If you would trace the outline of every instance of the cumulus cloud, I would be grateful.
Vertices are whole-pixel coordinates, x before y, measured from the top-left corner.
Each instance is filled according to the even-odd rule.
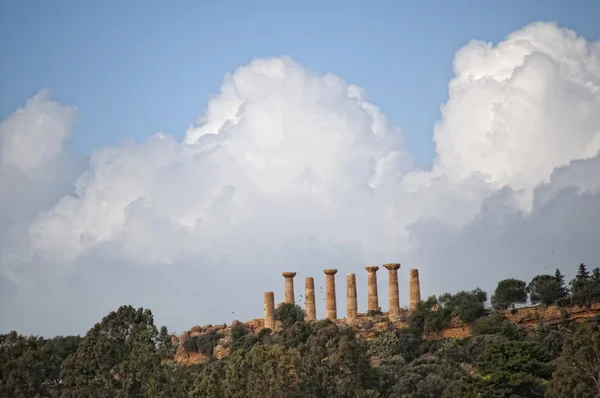
[[[261,317],[263,291],[274,290],[281,299],[283,284],[279,271],[298,270],[297,289],[301,292],[305,275],[323,279],[322,268],[338,267],[341,275],[356,271],[359,285],[366,286],[364,265],[402,261],[401,289],[407,297],[407,268],[421,268],[424,294],[480,286],[489,290],[498,278],[509,276],[529,278],[549,267],[564,267],[583,261],[597,262],[600,253],[593,236],[600,236],[600,46],[552,24],[537,23],[513,33],[496,45],[473,41],[456,53],[449,98],[434,129],[437,154],[431,170],[419,170],[403,146],[402,131],[366,99],[364,91],[334,75],[318,75],[286,57],[257,59],[226,76],[219,93],[181,141],[161,132],[141,143],[129,142],[95,151],[84,168],[62,145],[73,126],[74,109],[51,102],[43,91],[4,121],[0,128],[0,182],[9,167],[33,180],[31,187],[40,198],[20,215],[18,200],[4,202],[4,196],[27,199],[29,192],[3,186],[0,219],[7,232],[0,235],[0,283],[3,288],[2,329],[18,328],[24,332],[61,333],[82,332],[106,312],[127,301],[154,309],[158,319],[179,330],[194,324]],[[319,312],[323,313],[324,299],[317,287]],[[380,273],[382,302],[385,295],[385,275]],[[342,314],[345,303],[340,288],[338,304]],[[63,176],[64,164],[78,172]],[[47,183],[58,175],[61,184]]]
[[[480,173],[487,182],[501,186],[508,185],[523,192],[522,207],[530,210],[533,190],[538,183],[547,181],[555,167],[567,164],[572,160],[597,156],[600,146],[600,55],[597,44],[588,42],[570,30],[557,28],[554,24],[533,24],[509,35],[506,40],[496,46],[475,40],[459,50],[454,60],[455,77],[449,84],[449,100],[442,108],[443,120],[436,125],[434,136],[438,153],[437,163],[454,179],[460,180],[473,173]]]

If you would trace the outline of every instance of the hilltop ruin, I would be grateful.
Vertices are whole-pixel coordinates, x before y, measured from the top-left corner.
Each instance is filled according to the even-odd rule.
[[[382,264],[388,271],[388,317],[392,320],[397,319],[401,313],[399,297],[398,272],[402,265],[398,263]],[[338,321],[335,276],[339,270],[335,269],[325,269],[326,289],[325,318],[334,321]],[[358,314],[356,276],[353,272],[346,275],[346,307],[346,323],[352,323],[357,322]],[[380,312],[377,282],[377,272],[380,266],[368,266],[364,268],[368,273],[368,313]],[[306,277],[305,284],[305,299],[306,321],[316,321],[316,310],[314,284],[314,277]],[[410,291],[410,310],[415,309],[421,300],[419,274],[418,269],[410,269],[409,273],[410,277],[409,287]],[[273,317],[275,307],[274,292],[270,291],[265,293],[263,327],[272,329],[275,325]],[[294,278],[297,272],[283,272],[282,275],[285,280],[284,303],[296,304],[294,289]]]

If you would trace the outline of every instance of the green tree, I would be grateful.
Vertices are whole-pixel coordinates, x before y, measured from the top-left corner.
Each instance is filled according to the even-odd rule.
[[[598,324],[581,325],[572,336],[567,337],[563,350],[558,360],[557,370],[549,384],[548,397],[565,398],[590,398],[600,396],[600,332]]]
[[[145,398],[187,398],[193,382],[198,376],[198,366],[179,364],[171,362],[162,363],[160,368],[149,377],[144,380],[143,389]]]
[[[477,369],[479,373],[463,379],[458,394],[453,396],[520,397],[543,397],[545,389],[545,380],[552,375],[552,368],[549,362],[551,358],[544,347],[533,341],[500,341],[490,345],[478,355],[476,362]]]
[[[507,309],[514,306],[519,303],[525,303],[527,300],[526,281],[510,278],[499,282],[491,299],[492,306],[496,309]]]
[[[195,379],[191,390],[189,394],[189,398],[232,398],[235,397],[226,395],[225,383],[224,383],[226,372],[226,363],[223,361],[216,361],[207,365],[201,375]]]
[[[555,277],[558,282],[560,286],[561,292],[560,298],[557,301],[557,305],[561,306],[565,306],[569,305],[569,296],[570,292],[568,287],[566,286],[565,282],[565,278],[558,268],[557,268],[555,272]]]
[[[447,293],[439,297],[440,304],[449,309],[452,313],[454,315],[458,316],[463,322],[470,323],[474,321],[485,314],[485,303],[487,299],[487,293],[479,288],[477,288],[469,292],[465,291],[461,291],[453,295]]]
[[[376,371],[371,367],[365,345],[357,340],[355,333],[351,328],[340,327],[328,320],[312,323],[313,332],[307,341],[306,345],[302,351],[302,370],[306,376],[305,396],[324,397],[352,397],[357,390],[375,388],[378,382]]]
[[[419,333],[424,331],[429,332],[438,332],[447,326],[452,318],[453,312],[453,308],[439,301],[436,296],[430,296],[425,300],[420,302],[415,310],[411,314],[408,320],[409,328]],[[446,301],[452,295],[446,294],[442,296]]]
[[[594,282],[590,276],[585,264],[581,263],[579,266],[577,276],[570,282],[572,295],[571,296],[571,300],[573,304],[584,306],[589,306],[594,301],[595,291],[595,286]]]
[[[447,392],[453,389],[465,375],[461,368],[450,362],[433,355],[426,354],[407,364],[399,366],[395,369],[395,378],[394,383],[389,392],[389,397],[433,398],[442,397]]]
[[[250,396],[248,391],[250,374],[252,364],[251,353],[239,350],[231,355],[228,360],[225,372],[224,392],[227,397],[234,398],[244,398]]]
[[[0,336],[0,396],[29,397],[46,392],[43,386],[44,380],[44,376],[40,366],[41,357],[40,350],[44,343],[44,339],[33,336],[28,336],[19,335],[16,331]]]
[[[578,268],[578,272],[576,276],[576,279],[589,279],[590,277],[587,267],[584,263],[581,263]]]
[[[161,326],[161,328],[157,340],[157,349],[161,359],[173,359],[177,347],[173,343],[172,336],[170,335],[166,326]]]
[[[284,329],[293,325],[297,322],[304,322],[305,316],[305,311],[299,306],[295,304],[287,303],[282,303],[275,309],[273,314],[274,320],[278,320],[281,321],[281,325]]]
[[[537,275],[532,280],[527,287],[527,292],[529,293],[530,301],[534,304],[540,303],[544,305],[550,305],[556,303],[557,300],[564,296],[563,289],[560,283],[554,275]]]
[[[250,363],[248,379],[248,396],[253,397],[260,397],[271,398],[288,397],[292,398],[305,396],[302,391],[301,357],[298,350],[291,348],[287,348],[276,344],[266,346],[258,345],[253,348],[250,353]]]
[[[65,397],[97,397],[142,396],[144,383],[160,367],[160,356],[156,350],[156,341],[158,334],[151,311],[140,308],[136,310],[131,306],[124,306],[108,314],[88,332],[75,353],[65,360],[62,365],[62,377],[64,385]]]
[[[62,362],[71,354],[75,352],[81,340],[81,336],[60,336],[50,339],[33,336],[23,336],[14,331],[4,335],[0,335],[0,396],[23,396],[27,397],[39,394],[43,396],[50,395],[52,391],[60,392],[60,367]]]

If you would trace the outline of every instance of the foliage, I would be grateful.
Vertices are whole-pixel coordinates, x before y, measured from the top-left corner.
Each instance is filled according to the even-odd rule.
[[[544,305],[550,305],[556,303],[563,295],[563,289],[555,276],[551,275],[537,275],[532,280],[527,287],[531,303],[534,304],[540,303]]]
[[[327,320],[313,323],[313,331],[307,342],[302,354],[302,368],[306,378],[306,389],[318,397],[343,397],[353,395],[355,391],[362,389],[369,389],[377,385],[377,374],[370,364],[368,355],[366,353],[366,345],[356,339],[355,332],[350,328],[343,328]]]
[[[546,383],[544,379],[550,378],[553,369],[549,362],[550,357],[544,347],[533,341],[498,341],[484,349],[477,357],[476,362],[478,373],[464,378],[455,396],[480,396],[503,397],[543,397]]]
[[[177,346],[173,344],[171,337],[168,332],[167,326],[162,326],[159,333],[157,340],[157,349],[159,356],[163,359],[173,359],[177,348]]]
[[[569,295],[570,292],[568,288],[565,283],[565,278],[561,271],[557,268],[554,275],[560,286],[561,290],[561,296],[559,300],[565,298]]]
[[[253,334],[249,334],[249,331],[244,324],[239,324],[232,327],[231,332],[231,338],[230,353],[240,349],[248,351],[259,341],[259,337]]]
[[[576,277],[570,282],[571,288],[571,302],[574,304],[584,306],[589,306],[594,302],[600,301],[600,269],[597,268],[593,270],[591,277],[588,273],[586,265],[582,263],[579,267]]]
[[[281,303],[274,311],[273,316],[274,320],[278,320],[281,321],[281,325],[284,329],[293,325],[297,322],[303,322],[305,318],[306,314],[304,310],[299,306],[295,304],[287,303]]]
[[[452,317],[452,308],[441,305],[436,296],[431,296],[427,299],[419,303],[417,307],[411,314],[408,319],[409,327],[416,332],[420,332],[424,331],[429,332],[438,332],[447,326]]]
[[[212,357],[214,349],[217,345],[219,340],[224,336],[214,330],[210,330],[201,334],[189,337],[183,344],[184,349],[187,353],[196,352],[203,354],[207,356]]]
[[[583,325],[578,328],[573,335],[568,337],[558,361],[558,367],[549,384],[548,397],[566,398],[573,397],[590,398],[600,396],[600,330],[597,323],[589,325]]]
[[[53,387],[59,389],[61,364],[69,355],[75,352],[82,339],[80,336],[60,336],[50,339],[33,336],[28,337],[20,335],[13,331],[4,335],[0,335],[0,396],[21,396],[48,395]]]
[[[485,314],[485,303],[487,299],[487,293],[479,288],[477,288],[469,292],[465,291],[461,291],[453,295],[447,293],[439,297],[440,304],[452,311],[452,315],[458,316],[463,322],[470,323],[474,321]]]
[[[398,353],[399,351],[399,339],[397,334],[393,331],[389,331],[380,334],[376,338],[369,342],[369,347],[367,352],[369,356],[385,357],[389,357]]]
[[[389,393],[389,397],[402,397],[409,396],[415,398],[431,398],[442,397],[446,391],[450,391],[460,381],[464,374],[462,370],[452,363],[433,355],[424,355],[419,358],[409,363],[402,366],[398,366],[394,376],[393,383]]]
[[[525,303],[527,299],[526,282],[517,279],[509,278],[499,282],[491,299],[492,305],[495,309],[507,309],[514,306],[519,303]]]
[[[92,328],[87,334],[75,353],[65,360],[62,365],[62,377],[67,397],[93,396],[98,397],[112,397],[125,394],[131,396],[143,394],[144,386],[151,374],[158,370],[160,363],[160,356],[156,349],[156,341],[158,334],[151,311],[140,308],[136,310],[130,306],[122,306],[115,312],[111,312]]]

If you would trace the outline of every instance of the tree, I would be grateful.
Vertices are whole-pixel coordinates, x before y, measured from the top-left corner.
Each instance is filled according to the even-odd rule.
[[[582,262],[579,266],[577,276],[576,274],[576,279],[589,279],[589,273],[585,264],[583,263]]]
[[[452,314],[458,316],[464,323],[470,323],[474,321],[485,314],[485,303],[487,299],[487,293],[479,288],[477,288],[469,292],[465,291],[461,291],[453,295],[447,293],[439,297],[439,301],[442,305],[448,308],[452,311]]]
[[[144,384],[160,367],[160,356],[156,350],[156,341],[158,334],[151,311],[143,308],[135,309],[131,306],[124,306],[108,314],[88,332],[75,353],[65,360],[62,365],[62,375],[66,397],[113,397],[125,394],[129,396],[142,395]]]
[[[234,397],[233,395],[227,396],[225,393],[225,386],[224,384],[226,368],[226,363],[223,361],[216,361],[206,366],[201,376],[197,377],[194,381],[192,388],[189,394],[189,398],[217,398]]]
[[[451,319],[453,314],[453,308],[440,302],[436,296],[429,296],[426,300],[419,302],[418,306],[411,314],[408,320],[409,326],[415,333],[420,333],[424,331],[429,332],[438,332],[447,326]],[[449,293],[441,296],[444,300],[448,301],[451,296]]]
[[[473,396],[500,397],[544,397],[544,384],[542,380],[551,377],[552,368],[549,362],[550,357],[544,347],[534,341],[499,341],[490,345],[477,356],[476,364],[479,374],[475,374],[464,379],[456,397]]]
[[[354,331],[350,328],[340,327],[328,320],[312,323],[313,331],[302,351],[302,372],[306,375],[305,396],[328,397],[340,397],[353,396],[355,392],[361,389],[370,389],[377,385],[377,374],[374,368],[370,365],[369,358],[366,354],[366,347],[364,343],[358,341]]]
[[[433,355],[426,354],[407,364],[396,367],[394,381],[389,396],[394,397],[428,398],[441,397],[448,391],[452,389],[465,375],[461,368],[450,362]]]
[[[491,299],[492,305],[495,309],[509,309],[512,305],[513,309],[516,303],[525,303],[527,299],[526,282],[524,281],[510,278],[500,281],[497,286],[494,294]]]
[[[248,397],[260,397],[271,398],[288,397],[292,398],[306,396],[302,393],[301,386],[302,382],[301,363],[300,353],[296,349],[284,347],[276,344],[266,346],[258,345],[253,348],[250,353],[250,365],[248,379]],[[268,379],[268,383],[264,382]]]
[[[579,266],[577,275],[571,282],[571,291],[572,293],[571,300],[573,304],[584,306],[589,306],[593,302],[596,295],[595,292],[595,285],[594,281],[590,276],[585,264],[581,263]]]
[[[23,336],[14,331],[4,335],[0,335],[0,396],[33,396],[37,394],[44,396],[50,395],[53,389],[60,392],[60,371],[61,363],[70,355],[75,352],[81,340],[81,336],[60,336],[50,339],[33,336]]]
[[[274,311],[273,316],[274,320],[278,320],[281,321],[281,325],[284,329],[293,325],[297,322],[304,322],[305,316],[305,311],[299,306],[295,304],[287,303],[281,303]]]
[[[0,336],[0,395],[3,396],[25,397],[34,396],[39,393],[44,393],[45,391],[43,384],[45,380],[42,373],[39,368],[41,358],[39,349],[44,343],[43,339],[35,336],[28,336],[19,335],[15,330],[10,333]]]
[[[558,365],[552,379],[549,384],[548,396],[558,398],[590,398],[600,396],[600,331],[597,324],[593,325],[583,325],[578,328],[572,336],[568,337],[565,342],[563,350],[558,360]]]
[[[554,275],[537,275],[532,280],[527,287],[527,292],[529,293],[530,301],[534,304],[540,303],[544,305],[550,305],[556,303],[556,301],[562,297],[564,293],[560,283]]]
[[[162,360],[163,359],[171,359],[175,356],[176,346],[174,346],[170,335],[166,326],[162,326],[159,333],[157,340],[157,346],[158,352]]]
[[[555,277],[559,284],[561,289],[561,295],[559,299],[557,300],[557,304],[560,305],[564,306],[564,305],[568,304],[567,298],[568,298],[569,293],[570,293],[568,288],[565,283],[565,278],[558,268],[557,268],[555,272]]]

